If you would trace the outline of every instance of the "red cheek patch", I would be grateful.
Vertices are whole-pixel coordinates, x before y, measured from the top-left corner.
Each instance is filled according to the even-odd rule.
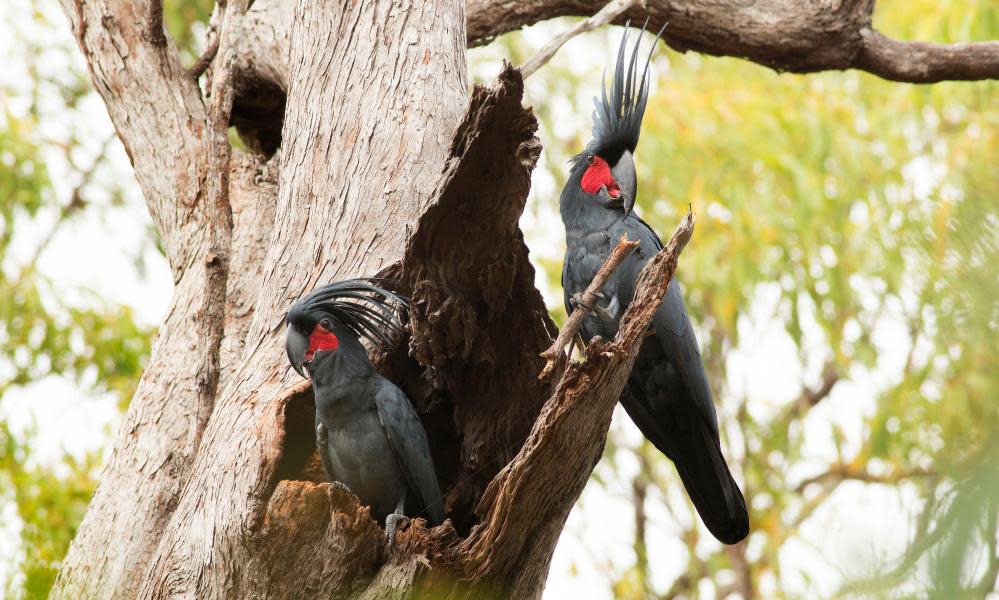
[[[592,162],[583,175],[581,182],[581,187],[583,191],[590,194],[594,194],[598,193],[601,187],[606,186],[610,196],[616,198],[620,196],[620,190],[618,184],[614,179],[608,164],[605,160],[598,156],[594,156]]]
[[[336,335],[323,327],[322,325],[317,324],[310,335],[309,342],[309,348],[305,356],[305,361],[308,362],[312,360],[316,352],[333,351],[339,347],[339,341]]]

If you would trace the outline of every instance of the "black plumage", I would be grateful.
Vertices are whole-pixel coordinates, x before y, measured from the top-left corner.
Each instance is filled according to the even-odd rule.
[[[405,299],[372,280],[355,279],[322,286],[297,301],[288,312],[286,345],[289,361],[298,372],[312,381],[316,404],[317,444],[324,469],[331,480],[344,484],[365,504],[371,507],[372,515],[386,524],[386,534],[392,542],[396,525],[406,515],[427,517],[432,526],[443,521],[443,503],[425,431],[410,401],[402,391],[376,371],[360,341],[362,337],[379,344],[389,344],[402,330],[397,310],[406,304]]]
[[[620,318],[634,296],[635,283],[643,265],[663,247],[660,239],[650,227],[633,212],[637,183],[633,158],[648,97],[648,58],[638,81],[637,65],[640,34],[629,57],[626,30],[618,53],[610,96],[604,84],[593,115],[593,140],[573,159],[570,175],[560,198],[560,211],[566,230],[567,246],[562,278],[567,312],[572,310],[574,297],[585,290],[622,235],[639,242],[639,248],[620,265],[602,290],[603,296],[593,313],[585,318],[581,332],[587,341],[598,334],[608,340],[617,333]],[[721,451],[716,411],[694,333],[685,307],[679,282],[674,279],[653,319],[654,334],[644,340],[620,402],[646,438],[673,461],[689,495],[706,526],[722,543],[736,543],[748,534],[748,511],[742,494],[731,475]]]

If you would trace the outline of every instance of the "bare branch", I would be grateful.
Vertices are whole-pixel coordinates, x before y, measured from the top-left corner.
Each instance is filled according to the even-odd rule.
[[[633,252],[640,244],[636,241],[629,241],[624,234],[617,245],[601,267],[588,287],[581,297],[581,305],[575,308],[566,323],[560,331],[555,341],[548,349],[541,353],[541,357],[546,359],[546,365],[537,378],[543,380],[547,378],[558,363],[564,359],[563,349],[573,340],[578,333],[586,316],[594,307],[599,299],[601,291],[607,280],[625,258]]]
[[[191,79],[197,80],[207,69],[215,57],[219,49],[220,39],[220,35],[214,35],[211,39],[208,45],[192,66],[188,69],[187,74]]]
[[[915,83],[926,83],[947,80],[973,80],[999,78],[999,41],[964,44],[939,44],[899,41],[888,38],[871,27],[872,0],[846,0],[830,6],[825,4],[696,0],[681,3],[670,0],[647,0],[644,7],[634,7],[613,20],[616,24],[649,18],[655,27],[670,21],[670,27],[663,39],[678,51],[692,50],[718,56],[738,56],[781,71],[804,73],[826,70],[860,69],[891,80]],[[530,0],[514,3],[498,3],[492,0],[470,0],[467,4],[469,46],[483,45],[503,33],[558,16],[585,16],[593,14],[603,6],[603,0]]]
[[[865,29],[860,32],[863,40],[863,49],[857,56],[852,66],[892,81],[919,83],[930,83],[948,80],[978,80],[999,78],[999,41],[952,44],[940,44],[924,42],[911,42],[894,40],[873,29]]]
[[[582,33],[590,31],[609,23],[625,11],[641,4],[641,0],[613,0],[592,16],[577,23],[570,29],[557,36],[542,48],[520,68],[523,78],[526,79],[549,61],[564,44],[574,37]]]
[[[834,464],[826,471],[818,475],[803,480],[794,490],[796,494],[802,494],[810,485],[833,482],[837,483],[847,480],[859,481],[869,483],[896,484],[902,481],[916,478],[933,477],[937,475],[932,471],[920,468],[903,469],[897,470],[885,475],[877,475],[864,470],[853,467],[849,464]]]

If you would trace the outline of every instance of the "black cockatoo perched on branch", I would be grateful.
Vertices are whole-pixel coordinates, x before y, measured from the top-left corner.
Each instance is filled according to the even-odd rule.
[[[629,57],[626,28],[619,50],[610,95],[604,82],[601,99],[594,99],[592,139],[583,151],[573,158],[570,175],[560,197],[560,212],[566,230],[567,246],[562,277],[566,309],[570,312],[622,235],[641,244],[618,268],[602,290],[603,298],[583,322],[581,333],[586,341],[597,335],[610,340],[617,332],[620,318],[634,296],[636,279],[644,265],[664,246],[658,235],[633,212],[637,188],[634,157],[649,91],[648,73],[651,50],[643,68],[637,69],[640,34]],[[685,307],[679,283],[674,278],[652,322],[654,332],[643,343],[620,402],[646,438],[673,461],[691,500],[708,529],[721,541],[732,545],[748,535],[748,515],[744,497],[731,475],[721,450],[716,412],[695,336]]]
[[[443,521],[443,502],[425,431],[409,399],[399,388],[376,372],[359,338],[364,337],[374,343],[387,344],[403,330],[396,309],[406,305],[405,299],[369,280],[355,279],[330,284],[317,289],[296,302],[287,313],[286,349],[291,365],[303,376],[311,379],[315,396],[317,444],[324,469],[330,480],[344,484],[365,504],[371,507],[372,515],[385,523],[386,535],[391,545],[397,524],[407,516],[425,515],[433,526]]]

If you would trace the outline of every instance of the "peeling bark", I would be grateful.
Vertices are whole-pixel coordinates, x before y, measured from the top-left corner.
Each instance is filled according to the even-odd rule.
[[[533,379],[541,363],[537,353],[550,342],[550,334],[556,330],[534,285],[535,274],[518,225],[530,187],[530,176],[542,148],[534,135],[537,123],[531,111],[520,106],[524,86],[519,73],[508,66],[493,89],[478,88],[473,92],[470,109],[456,131],[445,168],[434,194],[438,199],[425,210],[407,247],[402,278],[412,298],[410,354],[427,370],[425,375],[453,406],[455,430],[462,442],[459,455],[461,460],[447,504],[459,530],[464,532],[473,520],[472,509],[493,475],[511,458],[527,434],[550,387]],[[504,373],[504,382],[497,382],[494,373]]]

